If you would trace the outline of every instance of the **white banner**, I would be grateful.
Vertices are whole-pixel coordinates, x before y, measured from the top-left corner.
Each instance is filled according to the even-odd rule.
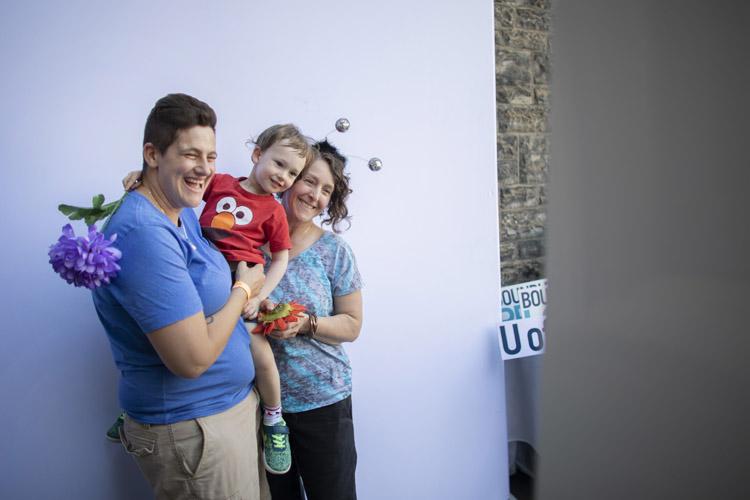
[[[502,288],[501,293],[502,304],[501,311],[502,316],[498,333],[498,339],[503,360],[543,354],[545,343],[544,323],[547,298],[547,280],[543,279]]]

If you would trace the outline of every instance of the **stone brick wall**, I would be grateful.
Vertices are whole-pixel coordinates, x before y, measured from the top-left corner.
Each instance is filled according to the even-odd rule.
[[[546,206],[546,188],[549,166],[549,132],[548,128],[549,94],[549,58],[550,0],[495,0],[495,29],[498,168],[502,278],[503,287],[544,277]]]

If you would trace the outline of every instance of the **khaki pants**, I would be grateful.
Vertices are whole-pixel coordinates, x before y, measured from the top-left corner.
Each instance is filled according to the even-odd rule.
[[[152,487],[155,497],[159,500],[193,499],[206,500],[256,500],[270,498],[262,464],[258,459],[259,406],[257,393],[253,390],[246,399],[222,413],[166,425],[156,425],[142,424],[126,417],[121,433],[122,443],[135,460]]]

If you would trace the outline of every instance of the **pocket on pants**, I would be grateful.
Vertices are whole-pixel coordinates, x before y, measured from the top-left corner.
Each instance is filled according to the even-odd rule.
[[[207,440],[205,431],[199,419],[195,419],[181,422],[171,426],[172,440],[176,453],[179,458],[182,469],[189,477],[193,478],[199,473],[202,464],[206,455]]]
[[[158,454],[157,444],[158,436],[156,433],[131,425],[127,425],[127,418],[126,423],[120,430],[121,441],[128,453],[137,457],[141,457]]]

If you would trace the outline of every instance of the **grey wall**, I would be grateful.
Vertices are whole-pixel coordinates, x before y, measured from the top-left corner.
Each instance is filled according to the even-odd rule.
[[[495,24],[495,61],[497,116],[498,176],[499,207],[501,215],[500,224],[501,280],[504,287],[544,277],[544,234],[546,222],[546,188],[549,166],[549,135],[548,131],[549,95],[549,53],[550,7],[549,0],[494,0]]]
[[[747,329],[744,325],[750,292],[748,216],[748,61],[750,8],[743,2],[578,0],[553,2],[551,156],[554,166],[549,189],[548,264],[551,303],[548,310],[547,349],[544,361],[539,499],[747,498],[747,487],[748,411]]]

